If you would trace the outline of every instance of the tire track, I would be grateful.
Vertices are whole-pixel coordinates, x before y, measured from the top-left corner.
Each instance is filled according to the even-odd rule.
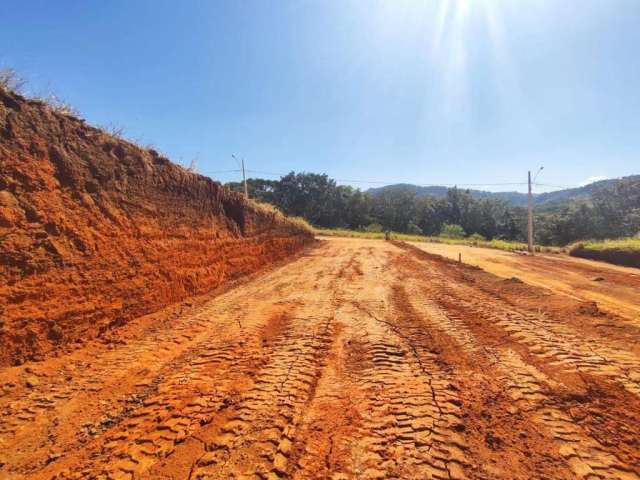
[[[482,318],[477,310],[464,309],[470,302],[471,292],[464,297],[453,296],[450,287],[446,292],[444,286],[451,286],[453,282],[448,282],[434,269],[430,269],[428,280],[412,287],[405,296],[418,311],[423,312],[423,318],[431,327],[453,338],[460,347],[480,364],[490,364],[494,378],[503,385],[520,412],[524,412],[530,420],[544,427],[550,442],[555,443],[558,454],[567,464],[577,478],[638,479],[640,475],[640,465],[630,466],[627,460],[619,457],[617,448],[603,445],[577,424],[549,394],[560,385],[532,365],[526,363],[519,354],[507,345],[499,346],[485,345],[473,332],[466,322],[467,318]],[[494,311],[500,310],[498,305]]]
[[[422,268],[408,267],[419,279],[428,274],[431,287],[430,294],[439,305],[449,311],[459,311],[460,318],[474,318],[496,326],[508,334],[510,338],[525,346],[544,365],[604,377],[620,383],[630,392],[640,397],[640,377],[636,372],[640,371],[640,359],[631,352],[618,348],[611,348],[604,343],[595,339],[585,338],[565,323],[542,312],[534,313],[522,310],[498,297],[489,294],[480,287],[473,288],[473,281],[441,260],[427,261],[423,260],[425,253],[418,250],[418,261]],[[412,262],[396,258],[397,262],[407,265]],[[407,248],[414,259],[416,254],[413,249]]]
[[[633,390],[638,358],[614,342],[596,343],[554,315],[539,315],[509,296],[500,297],[480,274],[430,258],[415,257],[388,241],[331,240],[295,261],[193,308],[161,316],[108,345],[87,345],[77,353],[30,367],[41,374],[31,388],[15,388],[0,398],[0,448],[13,453],[11,458],[0,452],[0,478],[71,479],[187,478],[192,479],[445,479],[543,478],[640,479],[636,418],[640,402]],[[24,380],[29,371],[0,371],[0,385],[10,379]]]
[[[59,472],[59,478],[74,477],[80,478],[98,472],[108,475],[128,477],[143,472],[172,453],[177,445],[216,416],[216,412],[227,410],[235,389],[249,383],[265,357],[266,348],[257,341],[262,321],[270,315],[299,304],[302,291],[294,290],[270,303],[252,293],[283,282],[298,282],[304,292],[307,272],[319,272],[323,278],[334,278],[336,266],[316,261],[316,253],[300,259],[295,267],[286,265],[262,277],[263,282],[253,282],[244,290],[230,291],[166,328],[162,326],[136,343],[122,344],[73,370],[73,382],[55,376],[32,391],[30,395],[54,395],[58,388],[65,393],[53,409],[36,413],[39,417],[27,419],[12,432],[8,432],[11,443],[23,455],[8,459],[11,463],[0,467],[18,478],[25,474],[48,478]],[[112,413],[105,418],[100,412],[80,412],[84,405],[95,405],[104,394],[105,409]],[[43,439],[39,462],[27,446],[31,437]],[[27,396],[5,404],[14,407],[16,402],[32,409],[33,397]],[[3,412],[8,419],[14,418],[12,409]],[[40,433],[42,427],[53,432],[53,436]],[[75,416],[91,419],[83,424]],[[52,444],[56,455],[50,461]]]
[[[341,266],[335,277],[328,278],[328,285],[306,301],[291,319],[282,335],[275,343],[275,348],[265,366],[257,374],[255,383],[241,398],[229,420],[212,436],[203,438],[206,453],[196,462],[190,473],[190,479],[212,479],[241,477],[270,479],[287,478],[298,467],[290,460],[297,438],[297,431],[302,417],[314,398],[319,379],[322,375],[326,357],[335,339],[335,325],[334,320],[336,307],[335,294],[338,281],[344,277],[355,260],[356,253],[352,253],[349,259]]]
[[[324,387],[325,395],[350,415],[330,415],[340,432],[331,443],[331,450],[306,447],[300,463],[317,467],[312,458],[319,450],[325,453],[325,467],[319,471],[301,470],[299,478],[346,478],[371,479],[394,478],[466,478],[464,470],[469,464],[464,437],[460,433],[462,422],[459,402],[448,371],[442,367],[417,328],[397,309],[390,304],[390,285],[396,274],[385,267],[388,255],[396,249],[385,242],[383,248],[369,250],[363,262],[354,264],[347,284],[339,291],[337,315],[344,327],[342,333],[344,353],[335,356],[345,363],[336,367],[340,377]],[[348,406],[335,388],[336,383],[347,388],[353,401]],[[319,414],[307,420],[307,431],[313,431],[315,423],[324,420]],[[326,443],[332,432],[326,432],[315,445]]]

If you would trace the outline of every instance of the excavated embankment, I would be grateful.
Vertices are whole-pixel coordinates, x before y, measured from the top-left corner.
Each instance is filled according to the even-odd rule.
[[[636,251],[628,251],[620,249],[614,249],[596,250],[582,247],[578,247],[573,249],[568,253],[572,256],[607,262],[618,265],[640,268],[640,253]]]
[[[109,329],[183,299],[212,290],[229,280],[255,271],[298,250],[313,236],[295,223],[244,200],[242,196],[205,177],[187,171],[152,150],[146,150],[85,124],[82,120],[55,111],[44,104],[0,89],[0,345],[0,366],[36,360],[102,334]]]

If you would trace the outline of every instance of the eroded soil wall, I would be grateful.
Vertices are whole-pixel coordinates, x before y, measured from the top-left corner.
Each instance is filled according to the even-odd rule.
[[[640,268],[640,252],[611,249],[605,250],[594,250],[583,248],[577,248],[570,251],[570,255],[572,256],[608,262],[614,264],[625,266]]]
[[[90,339],[133,318],[220,286],[229,280],[257,270],[300,249],[312,237],[294,224],[255,206],[209,179],[176,166],[153,150],[145,150],[86,124],[82,120],[50,110],[46,105],[0,90],[0,345],[0,365],[17,364],[42,357]]]

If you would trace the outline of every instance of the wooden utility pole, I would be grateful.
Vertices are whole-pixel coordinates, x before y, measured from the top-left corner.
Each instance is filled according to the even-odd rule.
[[[235,154],[231,154],[232,158],[241,166],[243,180],[244,188],[244,194],[246,199],[249,199],[247,184],[245,172],[245,168],[244,159],[243,157],[239,162]]]
[[[243,158],[241,162],[242,166],[242,173],[243,177],[244,189],[245,198],[247,199],[249,198],[247,184],[245,172],[245,167],[244,160]]]
[[[534,254],[533,235],[533,205],[532,186],[531,171],[528,171],[528,250],[532,255]]]

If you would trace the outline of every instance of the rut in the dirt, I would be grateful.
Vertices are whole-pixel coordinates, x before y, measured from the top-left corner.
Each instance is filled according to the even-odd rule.
[[[20,385],[0,397],[0,478],[67,479],[71,478],[280,479],[421,479],[570,478],[640,479],[638,432],[634,419],[640,415],[638,352],[624,340],[640,334],[626,324],[623,336],[591,328],[579,329],[568,319],[576,304],[546,292],[539,293],[553,299],[554,309],[532,310],[530,301],[520,302],[517,288],[471,269],[387,241],[335,240],[321,242],[298,258],[221,295],[149,317],[122,328],[109,344],[91,343],[71,354],[33,365],[0,371],[0,383]],[[604,320],[613,325],[617,318],[611,314]]]

